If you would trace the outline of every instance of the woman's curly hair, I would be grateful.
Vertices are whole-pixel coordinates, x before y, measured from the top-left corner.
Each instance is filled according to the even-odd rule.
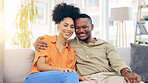
[[[65,3],[59,3],[61,4],[57,4],[53,11],[52,18],[52,20],[56,23],[54,24],[58,24],[63,20],[65,19],[63,18],[69,17],[73,19],[75,22],[76,17],[80,14],[80,9],[79,8],[72,5],[69,5]]]

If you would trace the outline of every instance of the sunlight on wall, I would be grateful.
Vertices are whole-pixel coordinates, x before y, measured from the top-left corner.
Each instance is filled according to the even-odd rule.
[[[4,15],[3,8],[0,8],[0,42],[4,42],[4,20],[3,22],[4,18]]]
[[[13,38],[16,32],[16,28],[15,23],[16,15],[20,6],[21,2],[21,0],[5,0],[4,3],[4,8],[5,12],[4,10],[5,24],[5,33],[6,31],[5,35],[6,33],[5,37],[6,43],[6,48],[12,48],[13,44],[12,42],[12,38]]]

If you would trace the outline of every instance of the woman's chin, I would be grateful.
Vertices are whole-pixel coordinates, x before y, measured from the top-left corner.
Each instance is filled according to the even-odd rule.
[[[67,39],[71,37],[72,36],[64,36],[65,39]]]

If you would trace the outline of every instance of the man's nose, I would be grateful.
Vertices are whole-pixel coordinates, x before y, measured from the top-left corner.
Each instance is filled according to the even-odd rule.
[[[82,28],[80,28],[80,32],[84,32],[84,29]]]

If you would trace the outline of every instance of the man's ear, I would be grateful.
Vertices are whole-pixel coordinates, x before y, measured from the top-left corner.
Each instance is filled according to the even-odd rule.
[[[94,25],[92,23],[91,28],[91,32],[94,28]]]

